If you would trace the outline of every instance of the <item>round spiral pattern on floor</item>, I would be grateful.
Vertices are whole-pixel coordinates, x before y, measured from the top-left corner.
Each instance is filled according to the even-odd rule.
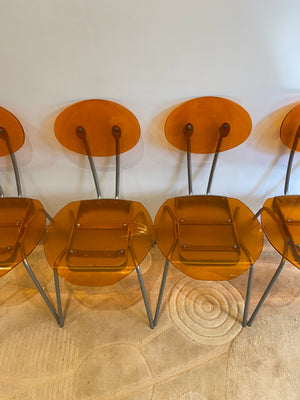
[[[237,289],[228,282],[217,282],[192,280],[188,276],[178,281],[172,290],[169,303],[171,317],[177,326],[182,332],[193,340],[201,344],[208,345],[221,345],[230,342],[240,331],[242,327],[241,323],[244,301]]]

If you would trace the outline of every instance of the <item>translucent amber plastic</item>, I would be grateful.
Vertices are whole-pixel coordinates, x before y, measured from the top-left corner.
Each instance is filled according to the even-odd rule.
[[[0,156],[4,156],[17,151],[23,145],[24,141],[24,133],[22,125],[16,117],[4,108],[0,107]]]
[[[1,245],[0,250],[0,276],[4,275],[21,261],[26,258],[39,242],[45,230],[45,213],[40,201],[26,198],[0,198],[0,241]]]
[[[85,130],[91,156],[110,156],[116,154],[116,141],[111,129],[115,126],[120,128],[121,134],[119,140],[119,153],[125,152],[135,146],[139,139],[140,135],[140,129],[139,124],[135,116],[126,108],[116,103],[110,101],[94,99],[79,102],[72,105],[65,109],[56,119],[54,128],[56,137],[61,144],[72,151],[82,154],[87,154],[83,141],[76,133],[76,128],[81,127]]]
[[[187,141],[184,129],[187,124],[192,124],[193,128],[193,132],[190,139],[191,143],[190,151],[193,153],[199,153],[203,154],[216,152],[217,145],[220,137],[219,129],[224,123],[229,124],[230,128],[229,134],[223,138],[219,151],[224,151],[235,147],[245,141],[251,132],[252,124],[251,119],[247,111],[237,104],[227,99],[216,97],[200,97],[188,101],[180,105],[173,110],[168,117],[165,124],[165,132],[167,139],[172,145],[181,150],[187,151]]]
[[[293,148],[294,143],[296,134],[300,126],[300,104],[295,107],[287,114],[282,123],[280,131],[280,136],[282,141],[285,145],[291,149]],[[299,151],[300,151],[300,141],[299,139],[294,150]],[[299,129],[299,133],[300,135],[300,131]]]
[[[237,199],[218,196],[187,196],[169,199],[160,208],[155,219],[155,227],[156,241],[163,254],[179,269],[186,274],[196,279],[207,280],[228,280],[239,276],[253,264],[260,255],[263,244],[263,234],[259,223],[250,209]]]
[[[94,200],[78,201],[70,203],[61,210],[50,223],[46,233],[44,244],[46,256],[50,264],[60,276],[72,283],[84,286],[101,286],[110,285],[122,279],[138,266],[147,254],[152,244],[153,234],[151,217],[141,203],[123,200],[98,199]]]
[[[262,211],[261,218],[263,229],[268,239],[273,246],[282,256],[295,265],[300,269],[300,196],[294,195],[289,196],[280,196],[268,199],[265,202]]]

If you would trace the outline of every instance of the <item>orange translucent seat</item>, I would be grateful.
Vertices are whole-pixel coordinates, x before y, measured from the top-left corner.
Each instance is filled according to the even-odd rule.
[[[263,244],[263,236],[261,227],[255,216],[250,209],[239,200],[227,197],[210,195],[210,190],[217,161],[220,152],[234,148],[244,142],[251,133],[252,121],[246,110],[239,105],[227,99],[216,97],[200,97],[185,102],[176,107],[168,116],[165,125],[165,134],[167,139],[174,147],[187,152],[187,164],[189,196],[177,197],[167,200],[160,208],[155,219],[155,235],[157,244],[166,258],[165,266],[153,325],[157,324],[158,317],[170,262],[187,275],[197,280],[229,280],[237,277],[249,269],[249,277],[244,312],[243,323],[244,327],[246,323],[252,281],[254,264],[261,252]],[[207,154],[214,153],[213,161],[206,191],[206,195],[193,195],[191,153]]]
[[[10,270],[30,254],[40,240],[44,232],[45,226],[45,213],[40,201],[26,198],[3,198],[0,198],[0,277]]]
[[[14,153],[24,144],[24,131],[20,122],[15,116],[5,109],[0,106],[0,156],[9,156],[13,167],[18,195],[18,197],[5,197],[5,192],[0,184],[0,277],[22,262],[28,273],[52,314],[60,326],[63,326],[62,320],[60,320],[56,312],[30,266],[27,257],[37,245],[44,234],[46,221],[46,213],[41,203],[37,200],[22,197],[22,188],[16,159]],[[55,295],[59,296],[57,290]],[[55,275],[53,279],[58,279]]]
[[[126,108],[111,101],[95,99],[78,102],[68,107],[59,114],[55,122],[54,130],[57,138],[61,144],[70,150],[88,156],[97,194],[97,199],[71,202],[58,212],[51,222],[46,232],[44,243],[45,253],[49,263],[57,274],[71,283],[83,286],[102,286],[111,285],[121,280],[135,269],[137,273],[140,286],[146,309],[150,327],[153,328],[153,321],[141,272],[140,264],[148,253],[153,241],[153,226],[151,218],[144,206],[138,202],[119,199],[120,154],[129,150],[136,145],[140,137],[140,128],[136,117]],[[111,156],[116,155],[116,176],[115,199],[103,199],[94,163],[93,156]],[[62,318],[61,306],[59,312]]]
[[[287,195],[288,191],[293,159],[295,151],[300,151],[300,103],[287,113],[280,127],[280,136],[283,143],[291,149],[290,157],[286,175],[285,187],[284,191],[285,195],[267,199],[262,207],[261,218],[263,229],[268,239],[275,249],[286,259],[295,265],[300,268],[300,195]]]
[[[38,243],[43,235],[45,227],[45,213],[43,207],[39,201],[31,199],[19,197],[0,197],[0,277],[10,270],[29,255]],[[24,144],[24,131],[20,122],[14,115],[4,108],[0,107],[0,156],[5,156],[10,155],[15,165],[15,169],[17,180],[19,180],[16,161],[13,153],[17,151]],[[21,187],[19,182],[18,190],[21,197]]]
[[[258,257],[262,249],[262,231],[260,225],[250,209],[237,199],[219,196],[186,196],[167,200],[160,208],[155,218],[156,240],[160,249],[167,259],[184,273],[195,279],[208,280],[230,280],[248,270]]]
[[[263,205],[261,217],[262,225],[265,233],[268,239],[273,246],[281,255],[299,268],[300,268],[300,196],[294,195],[287,196],[280,196],[267,199]]]
[[[132,201],[109,199],[98,199],[96,200],[77,201],[70,203],[61,210],[50,223],[45,240],[45,253],[49,263],[61,277],[74,284],[88,286],[100,286],[111,285],[125,277],[141,263],[151,247],[153,238],[151,217],[142,204]]]
[[[288,112],[283,121],[280,128],[280,136],[283,143],[291,149],[286,174],[284,190],[284,195],[267,199],[261,209],[261,221],[264,232],[271,245],[275,248],[282,258],[274,274],[264,292],[248,322],[248,326],[252,325],[253,321],[266,299],[279,276],[287,260],[300,269],[300,195],[288,195],[289,185],[295,151],[300,151],[300,104]]]

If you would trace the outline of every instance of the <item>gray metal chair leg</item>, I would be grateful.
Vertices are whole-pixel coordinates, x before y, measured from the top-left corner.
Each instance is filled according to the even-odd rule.
[[[46,304],[56,320],[58,324],[60,324],[59,319],[52,305],[49,300],[40,284],[32,270],[26,258],[23,261],[23,263],[27,271],[34,283],[44,300]]]
[[[262,211],[262,208],[260,208],[255,215],[256,219],[257,218],[261,215]]]
[[[58,320],[60,327],[63,327],[64,325],[64,321],[62,312],[62,308],[60,290],[59,279],[58,275],[55,270],[53,270],[54,276],[55,287],[56,293],[57,304],[58,312]]]
[[[250,327],[252,324],[255,317],[259,311],[268,295],[277,279],[283,268],[285,264],[286,261],[283,257],[274,275],[261,298],[254,311],[252,315],[247,324]]]
[[[244,309],[243,320],[242,325],[244,328],[247,324],[247,320],[249,305],[250,298],[252,286],[253,277],[254,269],[254,264],[250,265],[248,280],[246,297]]]
[[[136,268],[137,273],[141,290],[143,297],[144,302],[148,318],[150,327],[152,329],[154,328],[153,319],[150,308],[143,280],[139,264]]]
[[[46,217],[49,221],[50,222],[51,222],[53,218],[52,218],[50,214],[45,210]]]
[[[163,295],[166,281],[167,276],[169,267],[169,263],[170,263],[168,259],[166,259],[163,275],[160,289],[157,306],[156,309],[154,321],[154,326],[158,325],[157,324],[158,318],[162,300]]]

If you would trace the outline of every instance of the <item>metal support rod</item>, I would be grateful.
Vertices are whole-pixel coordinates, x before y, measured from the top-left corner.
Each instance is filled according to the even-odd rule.
[[[287,169],[285,182],[284,191],[284,195],[286,195],[288,194],[290,178],[293,161],[295,153],[295,150],[292,149],[290,152],[290,154]]]
[[[118,199],[119,197],[120,176],[120,144],[121,130],[119,126],[115,125],[114,125],[112,129],[112,134],[115,139],[115,143],[116,163],[116,172],[115,191],[115,198]]]
[[[53,218],[52,218],[50,214],[45,210],[45,213],[46,217],[49,221],[50,222],[51,222]]]
[[[286,260],[283,257],[274,275],[262,296],[253,313],[247,324],[250,327],[252,325],[253,321],[263,304],[268,295],[277,279],[283,268]]]
[[[154,328],[153,322],[153,319],[150,308],[143,280],[139,264],[136,268],[137,273],[141,290],[143,297],[144,302],[148,318],[151,330],[152,329]]]
[[[257,218],[261,215],[262,211],[262,208],[260,208],[255,215],[256,219]]]
[[[88,155],[88,157],[90,165],[92,172],[95,185],[98,199],[102,198],[101,197],[101,194],[100,187],[96,171],[93,159],[91,155]]]
[[[14,153],[10,153],[10,155],[14,171],[16,183],[18,195],[18,197],[22,197],[22,191],[21,186],[20,177],[16,160]]]
[[[118,199],[119,199],[119,195],[120,181],[120,154],[116,154],[116,175],[115,192],[115,198]]]
[[[60,290],[59,279],[58,275],[55,270],[53,270],[54,276],[55,287],[56,293],[57,304],[58,312],[58,322],[60,327],[62,327],[64,326],[64,322],[63,317],[61,299]]]
[[[187,151],[187,163],[188,177],[188,181],[189,195],[193,195],[192,175],[191,157],[191,155],[190,151]],[[189,138],[188,141],[189,143]]]
[[[230,131],[230,127],[229,123],[224,122],[219,128],[219,137],[215,152],[211,169],[208,182],[206,193],[208,196],[210,193],[211,187],[214,175],[215,170],[219,155],[223,138],[228,136]]]
[[[287,195],[289,190],[289,185],[291,172],[294,156],[299,140],[300,136],[300,126],[299,126],[296,133],[293,144],[290,154],[287,169],[285,183],[284,191],[284,195]]]
[[[88,143],[86,137],[86,133],[85,129],[81,126],[77,126],[79,127],[76,127],[76,133],[79,138],[83,141],[85,148],[89,161],[93,177],[96,189],[97,195],[97,196],[100,200],[101,197],[101,194],[100,187],[94,162],[93,158],[92,158]]]
[[[183,131],[186,138],[187,152],[187,163],[188,181],[189,195],[193,195],[192,175],[191,155],[191,137],[193,133],[193,125],[190,123],[189,123],[184,126],[184,130]]]
[[[7,146],[8,151],[10,155],[14,171],[16,183],[18,195],[18,197],[22,197],[22,191],[21,186],[20,177],[17,164],[13,150],[10,142],[9,137],[5,128],[4,127],[0,127],[0,138],[4,140]]]
[[[253,277],[254,269],[254,265],[253,263],[250,267],[249,271],[247,289],[245,303],[244,310],[242,326],[244,327],[247,325],[247,321],[249,306],[250,297],[251,293]]]
[[[56,320],[59,325],[60,323],[59,318],[56,313],[52,305],[49,300],[40,284],[32,270],[26,258],[23,261],[23,263],[27,271],[34,283],[44,300],[49,309]]]
[[[157,325],[162,299],[165,287],[167,275],[168,274],[169,264],[170,263],[168,259],[166,259],[165,264],[163,275],[161,283],[159,295],[156,310],[154,320],[154,327]]]
[[[210,193],[212,183],[215,170],[219,154],[219,152],[216,152],[214,155],[213,161],[209,177],[209,179],[207,187],[206,194],[209,195]],[[221,140],[221,139],[222,138],[218,139]]]

